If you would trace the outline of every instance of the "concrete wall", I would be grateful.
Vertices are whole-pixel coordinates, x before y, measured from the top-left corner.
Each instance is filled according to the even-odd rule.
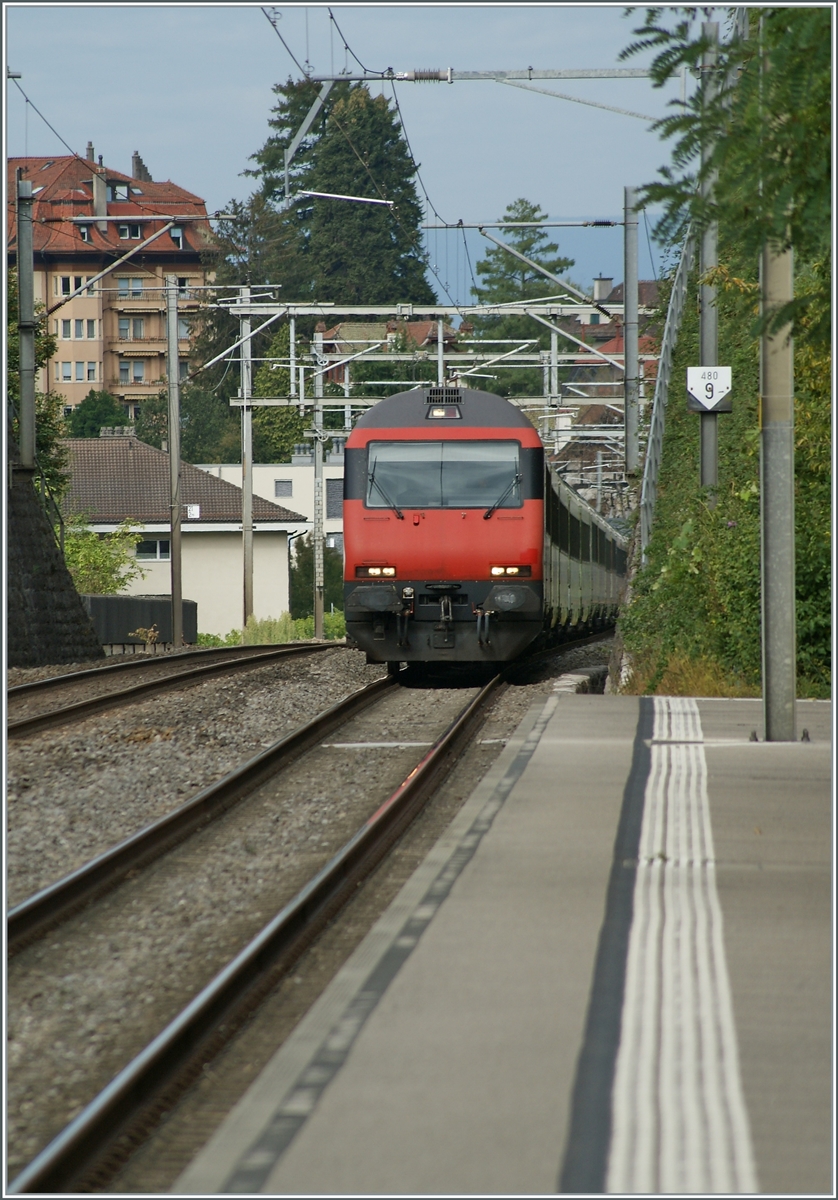
[[[184,530],[182,544],[182,590],[184,598],[198,603],[198,632],[223,636],[242,625],[243,607],[243,578],[242,537],[240,532],[201,532]],[[287,534],[283,531],[260,531],[254,532],[254,612],[257,619],[276,618],[289,609],[289,591]],[[170,562],[144,562],[145,578],[136,580],[124,590],[131,595],[170,595]],[[149,533],[147,537],[166,538],[166,533]]]

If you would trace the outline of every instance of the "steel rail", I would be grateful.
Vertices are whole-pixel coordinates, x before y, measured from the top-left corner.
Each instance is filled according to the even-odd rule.
[[[416,815],[481,720],[484,707],[500,685],[503,677],[497,674],[465,708],[401,784],[330,861],[309,882],[181,1012],[169,1025],[106,1086],[103,1090],[10,1184],[8,1194],[69,1192],[74,1182],[158,1099],[162,1091],[176,1087],[178,1078],[201,1062],[232,1034],[231,1026],[241,1020],[245,1006],[251,1010],[313,938],[354,893],[358,884],[375,866]]]
[[[131,871],[138,869],[225,813],[257,787],[293,761],[328,733],[378,699],[395,681],[395,677],[387,676],[352,694],[293,731],[169,813],[15,906],[7,913],[7,943],[10,956],[40,935],[60,924],[85,904],[118,884]]]
[[[266,645],[212,647],[180,651],[163,655],[152,655],[147,657],[125,656],[128,660],[66,673],[12,686],[7,689],[7,697],[10,701],[18,697],[24,697],[59,687],[83,683],[90,679],[108,678],[114,674],[158,666],[204,660],[208,661],[217,657],[228,658],[237,655],[255,654],[273,647]],[[284,643],[284,648],[299,647],[313,649],[312,643]],[[333,641],[332,646],[344,645],[343,641]]]
[[[293,647],[283,646],[207,665],[192,668],[97,696],[62,707],[8,722],[7,730],[8,738],[25,736],[49,727],[83,719],[89,715],[130,702],[139,697],[201,681],[213,675],[249,668],[278,659],[334,648],[326,642],[311,646]]]

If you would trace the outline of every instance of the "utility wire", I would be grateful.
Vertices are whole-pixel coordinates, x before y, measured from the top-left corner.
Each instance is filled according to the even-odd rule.
[[[88,162],[69,145],[26,94],[16,78],[12,78],[12,81],[24,97],[26,101],[34,110],[65,147],[69,150],[71,155],[76,159],[82,162]]]
[[[310,72],[306,71],[298,61],[280,32],[273,18],[271,17],[266,8],[262,7],[261,10],[269,22],[285,48],[302,75],[310,82],[309,76]]]
[[[350,47],[333,13],[331,6],[327,10],[331,20],[338,32],[343,42],[344,48],[353,58],[358,64],[366,75],[370,73],[367,67],[361,61]]]
[[[657,283],[657,272],[652,251],[652,246],[650,236],[646,208],[643,209],[644,223],[646,233],[651,265],[654,279]]]

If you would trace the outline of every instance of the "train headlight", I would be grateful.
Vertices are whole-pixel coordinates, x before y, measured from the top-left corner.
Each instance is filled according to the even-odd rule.
[[[491,576],[503,576],[505,573],[505,567],[500,567],[495,566],[491,568]]]
[[[492,566],[489,573],[494,577],[500,576],[511,577],[531,577],[531,567],[528,565],[511,565],[509,566]]]
[[[355,566],[355,578],[367,578],[394,577],[397,572],[396,566],[385,566],[378,565],[374,566]]]

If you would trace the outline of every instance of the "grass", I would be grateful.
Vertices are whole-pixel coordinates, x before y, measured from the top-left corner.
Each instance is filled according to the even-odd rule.
[[[224,638],[211,634],[198,634],[198,645],[202,647],[220,647],[224,646],[281,644],[314,639],[314,616],[295,619],[287,612],[276,618],[266,618],[259,620],[252,616],[248,619],[246,629],[232,629]],[[324,613],[324,632],[326,640],[338,640],[345,637],[345,620],[343,612]]]

